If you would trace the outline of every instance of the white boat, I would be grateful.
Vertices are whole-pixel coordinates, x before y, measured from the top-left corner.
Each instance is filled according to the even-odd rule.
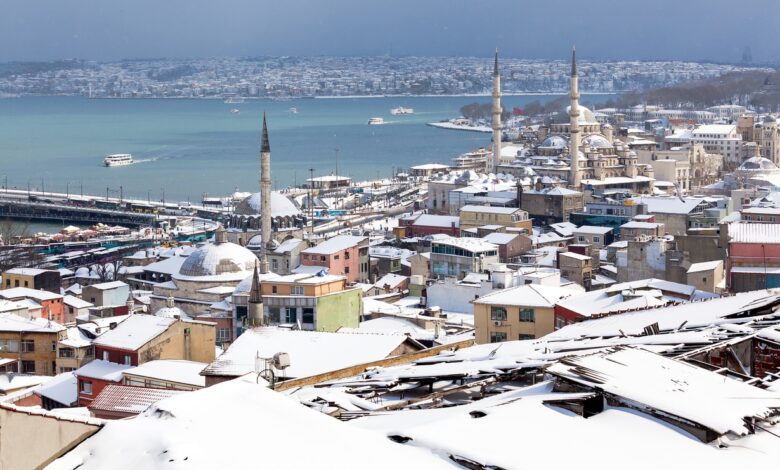
[[[224,102],[226,104],[236,104],[245,103],[245,102],[244,98],[240,97],[232,96],[227,98]]]
[[[368,120],[368,124],[371,125],[380,125],[385,124],[384,119],[381,117],[373,117]]]
[[[109,167],[130,165],[134,163],[133,158],[131,154],[110,154],[105,157],[104,162],[105,166]]]
[[[400,106],[399,107],[393,108],[390,111],[392,115],[409,115],[414,114],[414,109],[412,108],[407,108]]]
[[[233,114],[240,114],[240,110],[238,108],[234,108],[229,111]]]
[[[287,111],[293,114],[297,114],[298,112],[297,108],[295,107],[290,107]]]

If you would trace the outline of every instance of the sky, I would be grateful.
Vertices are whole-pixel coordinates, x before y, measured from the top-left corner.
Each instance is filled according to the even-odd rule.
[[[780,28],[780,0],[767,0],[357,0],[0,0],[0,61],[65,59],[117,60],[127,58],[245,56],[300,56],[323,55],[350,56],[489,56],[497,46],[505,57],[537,59],[564,59],[575,42],[580,58],[599,60],[622,59],[670,59],[739,62],[746,46],[750,47],[755,62],[780,62],[780,44],[776,33]]]

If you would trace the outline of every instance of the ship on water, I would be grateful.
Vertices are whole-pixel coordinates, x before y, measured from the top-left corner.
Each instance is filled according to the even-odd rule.
[[[373,117],[368,120],[368,125],[381,125],[386,123],[382,117]]]
[[[402,106],[398,106],[400,107],[392,108],[390,111],[392,115],[409,115],[414,114],[414,109],[412,108],[407,108]]]
[[[133,164],[134,162],[133,158],[131,154],[110,154],[105,157],[104,162],[105,166],[107,167],[124,166]]]

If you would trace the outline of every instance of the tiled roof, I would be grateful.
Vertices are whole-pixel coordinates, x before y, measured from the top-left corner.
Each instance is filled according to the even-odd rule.
[[[155,403],[171,396],[186,392],[183,391],[156,389],[118,385],[107,385],[97,397],[89,406],[90,410],[94,410],[135,414],[139,414]]]

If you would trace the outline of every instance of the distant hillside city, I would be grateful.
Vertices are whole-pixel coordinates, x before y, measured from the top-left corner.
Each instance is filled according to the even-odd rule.
[[[488,94],[491,87],[490,79],[491,59],[475,57],[263,57],[253,58],[160,59],[101,62],[72,60],[49,62],[0,64],[0,96],[49,95],[80,95],[98,98],[222,98],[228,96],[254,98],[335,96]],[[769,70],[747,66],[675,61],[581,61],[580,72],[586,86],[582,91],[588,93],[619,93],[663,87],[682,82],[706,79],[736,72]],[[504,59],[504,93],[565,93],[568,89],[568,68],[566,60],[542,60]]]

